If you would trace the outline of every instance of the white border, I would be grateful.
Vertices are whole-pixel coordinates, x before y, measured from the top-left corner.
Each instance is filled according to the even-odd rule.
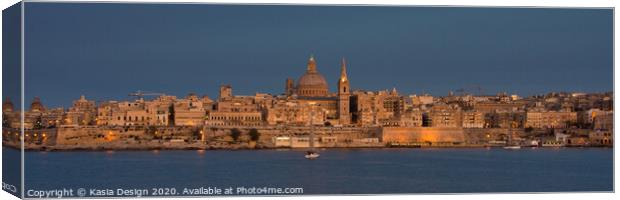
[[[619,1],[607,0],[298,0],[294,1],[290,0],[218,0],[214,1],[196,0],[150,0],[146,1],[132,0],[112,1],[113,2],[131,2],[140,3],[149,2],[172,3],[197,3],[256,4],[298,4],[349,5],[405,5],[436,6],[459,6],[474,7],[478,6],[489,7],[528,7],[532,6],[541,7],[562,7],[615,8]],[[474,194],[452,195],[388,195],[366,196],[314,196],[292,197],[258,197],[188,198],[187,199],[285,199],[329,199],[333,198],[344,199],[431,199],[463,200],[486,199],[492,200],[501,199],[560,199],[564,200],[599,199],[613,199],[617,198],[615,193],[546,193],[544,194]],[[18,0],[0,0],[0,7],[4,9],[18,2]],[[51,2],[104,2],[100,0],[57,0]],[[0,194],[0,199],[19,199],[3,191]],[[618,18],[614,10],[614,38],[616,38],[618,34],[615,29]],[[618,179],[618,172],[619,167],[614,163],[614,181]],[[618,54],[615,50],[617,41],[614,39],[614,65],[615,67],[615,59]],[[616,160],[619,151],[614,147],[614,160]],[[615,117],[614,124],[620,124],[620,118]],[[26,0],[26,2],[45,2],[42,0]],[[157,199],[168,200],[173,198],[143,198],[146,199]],[[614,182],[614,191],[618,191],[618,185]],[[617,77],[618,73],[614,68],[614,77]],[[614,79],[614,88],[617,88],[618,84]],[[614,146],[618,147],[619,142],[616,139]],[[618,108],[619,103],[615,102],[614,108]],[[2,31],[0,25],[0,37]],[[0,176],[2,166],[0,164]]]
[[[216,0],[212,1],[198,0],[128,0],[117,0],[116,2],[139,2],[137,3],[148,2],[175,3],[214,3],[265,4],[343,4],[347,5],[356,4],[394,5],[422,5],[445,6],[509,6],[513,7],[536,6],[561,7],[613,7],[614,3],[610,0],[501,0],[497,1],[489,0],[382,0],[298,0]],[[28,2],[83,2],[87,1],[92,2],[115,2],[114,0],[24,0]]]
[[[20,81],[21,89],[21,105],[20,122],[21,120],[20,127],[20,131],[22,136],[20,137],[21,157],[21,171],[20,169],[21,185],[20,194],[22,198],[24,197],[25,181],[25,170],[24,168],[25,164],[25,160],[24,141],[25,137],[23,136],[25,133],[25,101],[24,102],[25,94],[25,62],[24,64],[25,58],[25,39],[24,35],[25,31],[25,7],[24,2],[20,2],[21,16],[21,54],[20,52],[21,58],[21,77]]]

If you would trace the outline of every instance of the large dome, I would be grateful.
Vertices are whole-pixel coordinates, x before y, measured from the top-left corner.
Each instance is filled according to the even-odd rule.
[[[316,67],[316,63],[313,57],[311,57],[308,63],[308,67],[306,73],[300,77],[297,86],[297,94],[300,96],[308,96],[313,97],[328,96],[328,86],[327,82],[323,76],[317,71]]]

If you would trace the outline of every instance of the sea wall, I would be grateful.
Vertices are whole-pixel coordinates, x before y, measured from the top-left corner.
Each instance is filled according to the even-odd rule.
[[[514,140],[517,139],[524,134],[522,129],[513,129],[511,130],[503,128],[460,128],[438,127],[385,127],[381,129],[382,135],[382,142],[387,143],[462,143],[472,145],[484,145],[491,141],[495,141],[506,140],[511,133]]]
[[[470,144],[485,144],[491,141],[504,141],[508,139],[508,135],[512,134],[513,139],[517,140],[524,135],[523,129],[518,129],[496,128],[468,128],[464,129],[465,141]]]
[[[92,126],[67,126],[53,129],[27,131],[25,139],[27,149],[57,149],[61,150],[80,149],[201,149],[272,148],[305,148],[309,146],[310,132],[314,133],[316,147],[334,147],[339,148],[401,146],[429,146],[433,147],[470,146],[482,146],[498,141],[505,141],[511,132],[513,140],[524,134],[523,129],[481,128],[413,127],[304,127],[282,126],[262,126],[254,127],[250,126],[186,127],[124,127],[112,126],[108,127]],[[17,138],[17,134],[7,131],[3,135],[5,144],[14,144],[18,146],[11,138]],[[254,128],[259,134],[258,140],[252,139],[250,132]],[[232,137],[233,130],[238,130],[241,134],[236,138]]]
[[[324,140],[316,146],[329,147],[340,147],[367,146],[365,142],[358,142],[367,138],[376,138],[380,139],[381,135],[379,128],[373,127],[305,127],[279,126],[264,126],[258,127],[232,126],[230,127],[206,127],[204,130],[206,140],[232,141],[230,134],[232,129],[237,129],[241,132],[240,141],[249,141],[249,131],[252,129],[256,129],[260,134],[259,140],[257,142],[266,146],[267,147],[275,147],[274,138],[278,137],[301,138],[308,137],[312,131],[317,139],[328,138],[333,139],[327,144]],[[293,141],[292,147],[303,147],[304,145],[296,146]],[[365,143],[363,144],[355,144],[357,143]]]
[[[85,147],[100,146],[104,145],[108,146],[113,145],[138,145],[146,143],[151,143],[155,142],[164,144],[162,141],[192,141],[200,139],[199,129],[194,127],[163,127],[141,128],[117,127],[79,126],[81,127],[61,127],[57,129],[57,133],[55,139],[55,146],[78,146]]]
[[[432,127],[381,127],[382,138],[382,142],[387,143],[461,143],[465,142],[465,136],[463,128],[454,128]]]

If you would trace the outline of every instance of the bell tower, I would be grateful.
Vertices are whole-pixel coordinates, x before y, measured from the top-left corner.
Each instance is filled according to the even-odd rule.
[[[285,88],[285,94],[288,96],[293,95],[295,93],[294,88],[295,90],[294,81],[292,78],[288,78],[286,79]]]
[[[338,81],[338,112],[339,120],[340,124],[350,124],[351,120],[350,105],[350,86],[348,78],[346,72],[346,61],[343,57],[341,65],[341,73],[340,77]]]

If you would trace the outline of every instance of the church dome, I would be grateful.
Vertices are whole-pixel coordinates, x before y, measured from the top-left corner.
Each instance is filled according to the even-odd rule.
[[[37,112],[44,112],[46,110],[41,101],[39,97],[35,97],[32,103],[31,104],[30,111]]]
[[[3,107],[3,112],[13,112],[14,106],[12,102],[11,102],[9,98],[5,98],[7,99],[3,102],[2,109]]]
[[[319,97],[328,96],[328,85],[326,79],[317,71],[316,67],[316,63],[313,56],[308,60],[308,65],[306,73],[300,77],[298,81],[297,88],[297,94],[300,96]]]

